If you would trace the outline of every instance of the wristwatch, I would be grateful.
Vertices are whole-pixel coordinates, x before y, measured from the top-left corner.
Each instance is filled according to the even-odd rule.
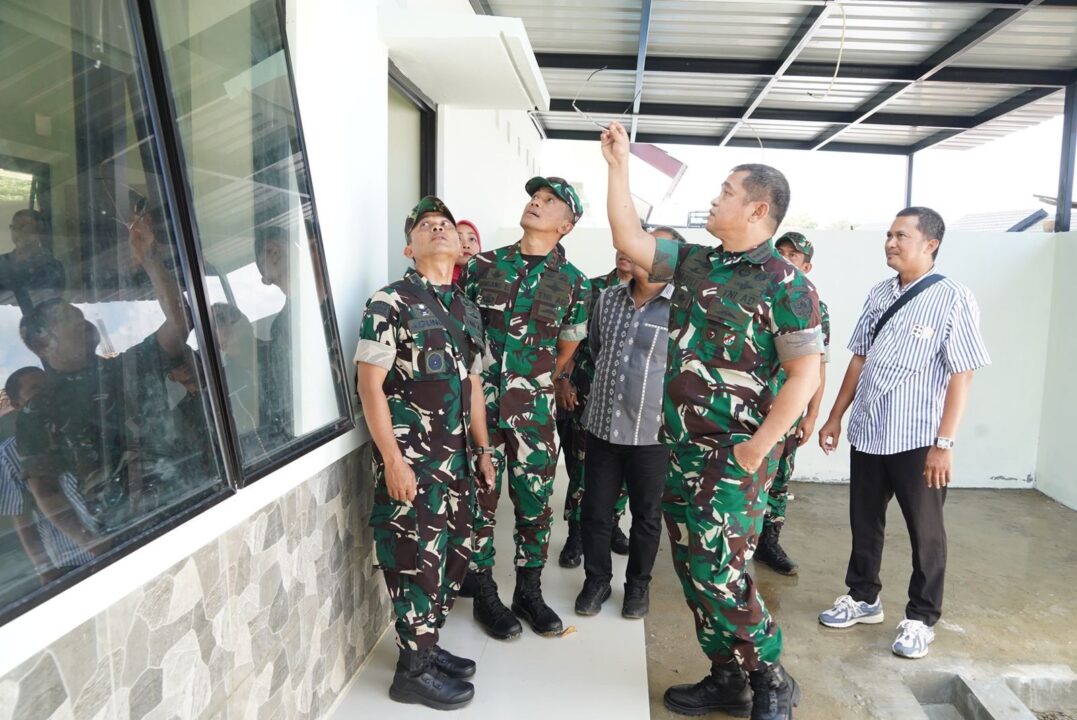
[[[487,455],[492,455],[494,452],[494,448],[490,446],[477,446],[471,449],[472,454],[476,456]]]
[[[559,381],[562,380],[569,380],[570,378],[569,374],[568,373],[563,371],[557,375],[555,379]]]
[[[955,444],[954,439],[940,436],[936,438],[935,443],[935,447],[944,450],[952,450]]]

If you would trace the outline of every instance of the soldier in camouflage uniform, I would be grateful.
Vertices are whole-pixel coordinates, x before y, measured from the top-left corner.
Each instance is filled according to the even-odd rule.
[[[762,526],[768,486],[776,469],[780,442],[817,389],[822,346],[818,300],[813,284],[777,254],[770,239],[788,207],[789,185],[778,171],[762,164],[735,167],[712,204],[706,229],[722,243],[714,247],[657,239],[640,229],[628,184],[628,134],[619,122],[602,133],[602,152],[609,165],[608,209],[615,247],[650,272],[653,279],[673,282],[662,435],[672,454],[663,507],[676,569],[695,620],[699,643],[712,662],[712,673],[697,684],[670,687],[663,698],[668,709],[693,716],[717,709],[762,720],[787,720],[799,698],[799,687],[780,665],[781,634],[746,570]],[[789,377],[775,397],[772,382],[780,367]]]
[[[557,378],[556,391],[559,409],[564,408],[568,415],[563,426],[559,425],[558,432],[562,445],[569,482],[565,500],[564,517],[569,526],[568,537],[559,557],[559,565],[568,568],[578,567],[582,561],[583,550],[580,524],[583,493],[586,434],[583,418],[595,371],[594,360],[586,339],[580,345],[567,371],[561,373]],[[588,309],[593,308],[602,290],[630,280],[632,263],[625,256],[618,254],[615,268],[605,275],[590,278],[591,290],[588,299]],[[623,486],[615,507],[615,521],[611,545],[613,551],[623,555],[628,553],[628,540],[619,526],[628,502],[627,486]]]
[[[824,343],[823,362],[820,367],[820,385],[808,405],[806,412],[791,428],[783,442],[777,472],[769,490],[763,528],[754,557],[755,561],[766,565],[782,575],[797,575],[797,565],[787,554],[778,541],[784,524],[789,496],[788,485],[794,473],[796,449],[806,443],[813,433],[825,387],[826,364],[829,360],[830,320],[826,304],[820,301],[821,325]],[[789,262],[806,275],[811,271],[814,248],[812,244],[803,234],[796,232],[786,232],[775,243],[775,248]],[[786,378],[784,371],[780,371],[776,377],[774,391],[778,391]]]
[[[543,601],[540,579],[547,557],[552,512],[550,506],[558,448],[555,430],[554,378],[567,366],[579,343],[586,335],[588,279],[554,249],[582,216],[582,205],[574,189],[564,179],[535,177],[524,185],[530,198],[521,217],[522,239],[513,245],[475,255],[460,281],[468,297],[480,307],[487,334],[487,355],[482,376],[490,435],[499,471],[497,487],[490,503],[483,503],[476,524],[476,546],[469,583],[475,598],[474,616],[492,637],[503,639],[521,634],[521,628],[499,599],[491,571],[494,561],[493,530],[502,474],[507,470],[510,495],[515,508],[516,584],[511,610],[543,636],[562,632],[561,618]]]
[[[494,476],[479,378],[482,358],[483,332],[478,309],[451,285],[452,267],[461,247],[452,215],[438,198],[425,196],[405,219],[405,255],[416,263],[402,279],[374,293],[365,309],[356,356],[359,394],[375,446],[374,460],[375,494],[370,523],[374,531],[375,565],[382,570],[396,616],[396,630],[400,656],[389,695],[395,700],[441,709],[459,708],[473,698],[473,686],[463,679],[475,674],[475,662],[454,656],[438,646],[438,635],[466,572],[472,549],[476,467],[487,490],[492,488]]]

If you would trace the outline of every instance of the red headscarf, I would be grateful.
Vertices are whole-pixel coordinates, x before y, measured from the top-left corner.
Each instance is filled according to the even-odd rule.
[[[457,221],[456,225],[458,229],[461,225],[465,225],[473,230],[476,236],[476,244],[478,247],[478,251],[481,252],[481,237],[478,229],[474,222],[465,219]],[[464,267],[459,265],[454,265],[453,272],[453,284],[457,283]]]

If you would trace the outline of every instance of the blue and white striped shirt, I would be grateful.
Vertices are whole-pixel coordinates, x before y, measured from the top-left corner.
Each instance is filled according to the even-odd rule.
[[[35,507],[27,508],[26,504],[33,504],[28,498],[30,492],[22,476],[21,461],[16,451],[14,437],[0,442],[0,516],[32,515],[35,529],[52,564],[57,568],[74,568],[90,562],[94,559],[76,543],[43,516]],[[78,492],[78,484],[76,478],[67,472],[59,477],[61,491],[82,523],[90,528],[94,528],[96,524]]]
[[[912,300],[893,316],[872,343],[872,332],[880,317],[905,292],[935,272],[934,267],[929,273],[902,289],[897,277],[878,284],[870,291],[861,316],[848,346],[850,352],[867,357],[854,396],[848,430],[849,443],[859,451],[870,454],[893,454],[933,445],[938,431],[950,375],[981,368],[991,363],[979,331],[979,310],[975,298],[966,287],[948,278],[937,283]]]

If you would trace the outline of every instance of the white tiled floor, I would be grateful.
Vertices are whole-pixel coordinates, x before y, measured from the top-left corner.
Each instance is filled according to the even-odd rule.
[[[625,558],[614,555],[614,590],[598,616],[588,618],[575,615],[572,604],[583,582],[583,569],[565,570],[555,563],[564,541],[567,525],[560,520],[566,479],[563,468],[559,467],[553,508],[555,516],[550,553],[550,562],[543,574],[544,597],[567,626],[575,626],[577,631],[561,638],[543,638],[533,633],[525,624],[523,637],[505,642],[490,639],[473,620],[470,599],[459,599],[441,635],[441,645],[457,654],[474,659],[478,665],[475,699],[466,708],[443,715],[462,718],[569,719],[578,717],[641,720],[649,717],[644,622],[620,618]],[[337,720],[391,717],[395,719],[442,717],[442,713],[415,706],[394,704],[387,695],[397,655],[392,631],[384,636],[334,715]],[[497,551],[495,573],[503,602],[510,603],[514,581],[511,501],[506,490],[501,498],[495,542]],[[628,518],[621,524],[627,533]]]

